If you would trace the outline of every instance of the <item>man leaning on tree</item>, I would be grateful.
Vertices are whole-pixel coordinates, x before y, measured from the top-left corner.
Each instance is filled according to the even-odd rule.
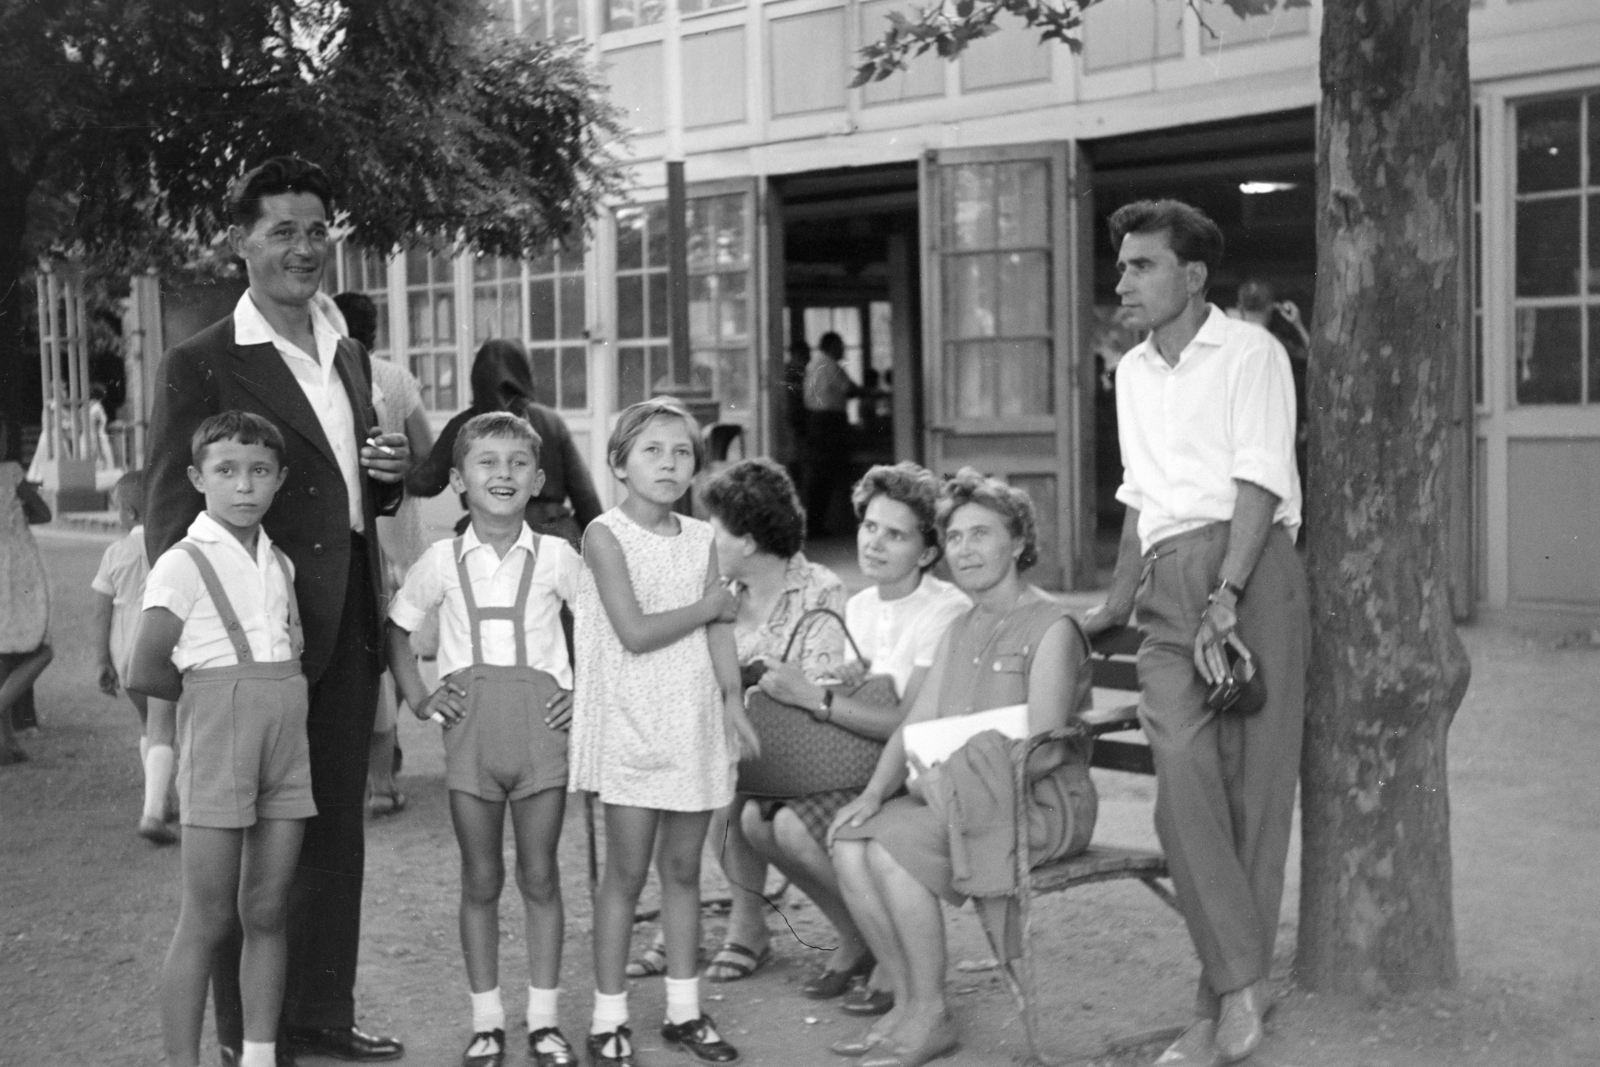
[[[1250,1056],[1261,1040],[1300,757],[1309,626],[1305,575],[1294,545],[1300,523],[1301,491],[1294,456],[1295,400],[1290,364],[1284,348],[1262,327],[1229,318],[1205,298],[1224,251],[1222,232],[1202,211],[1176,200],[1129,203],[1111,216],[1122,306],[1148,335],[1116,367],[1116,391],[1124,478],[1117,494],[1127,511],[1109,600],[1084,618],[1091,635],[1126,622],[1135,608],[1145,636],[1138,656],[1141,724],[1151,744],[1157,771],[1156,829],[1169,863],[1180,907],[1201,964],[1194,1022],[1156,1062],[1164,1067],[1227,1064]],[[1208,691],[1231,671],[1225,650],[1231,637],[1247,647],[1265,684],[1266,705],[1253,714],[1207,709]]]

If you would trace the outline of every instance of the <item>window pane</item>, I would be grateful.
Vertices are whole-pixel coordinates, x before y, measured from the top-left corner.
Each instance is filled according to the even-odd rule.
[[[482,255],[478,255],[473,258],[472,267],[472,274],[475,281],[495,280],[496,276],[496,264],[493,258]]]
[[[1592,403],[1600,403],[1600,306],[1591,306],[1588,311],[1588,400]]]
[[[1006,336],[1048,335],[1050,330],[1049,267],[1049,254],[1042,252],[1012,252],[999,255],[1000,268],[999,305],[1000,317],[999,332]]]
[[[441,409],[453,408],[457,405],[455,381],[455,366],[453,354],[441,354],[436,356],[439,403]]]
[[[551,37],[560,40],[565,40],[581,36],[580,6],[577,0],[552,0],[550,7],[551,16],[549,32]]]
[[[617,405],[621,407],[646,399],[646,352],[642,347],[619,348],[618,357],[618,390]]]
[[[643,266],[644,212],[642,208],[630,207],[619,209],[616,214],[617,228],[617,266],[619,270],[637,269]]]
[[[713,219],[716,199],[708,198],[689,199],[686,207],[687,261],[690,271],[708,271],[712,266],[714,253],[712,248],[716,238]]]
[[[434,255],[429,257],[433,267],[432,278],[434,283],[445,284],[453,282],[454,275],[452,261],[448,256]]]
[[[1577,293],[1579,249],[1579,200],[1576,196],[1519,203],[1516,207],[1516,291],[1519,296],[1563,295]]]
[[[437,343],[449,343],[455,341],[455,318],[453,292],[435,293],[434,302],[434,337]]]
[[[425,409],[432,409],[436,407],[434,400],[435,391],[428,365],[429,356],[421,355],[412,355],[409,360],[409,366],[412,373],[419,383],[422,404]]]
[[[1580,321],[1578,308],[1519,308],[1516,313],[1516,393],[1519,404],[1560,404],[1577,403],[1580,399]]]
[[[667,261],[666,209],[664,204],[650,204],[645,208],[646,222],[646,252],[648,265],[652,267],[666,267]]]
[[[561,278],[559,283],[560,303],[560,336],[564,338],[582,338],[586,322],[584,288],[584,280],[581,275]]]
[[[490,287],[478,287],[474,289],[473,308],[473,317],[474,323],[473,334],[474,344],[479,344],[493,337],[500,336],[498,332],[499,320],[499,309],[496,291]]]
[[[736,194],[720,198],[717,212],[716,261],[719,267],[743,267],[747,261],[746,234],[746,197]]]
[[[998,389],[999,415],[1003,417],[1026,415],[1050,414],[1052,407],[1049,342],[1040,340],[1000,342],[998,346]]]
[[[543,0],[522,0],[522,28],[524,33],[536,37],[544,37],[546,30],[546,12]]]
[[[582,347],[568,347],[561,350],[560,361],[560,381],[561,407],[573,409],[584,409],[588,407],[587,388],[587,368],[586,349]]]
[[[747,275],[743,273],[720,274],[721,288],[719,306],[719,338],[723,341],[740,341],[745,339],[749,333],[748,314],[748,301],[746,293]]]
[[[639,0],[638,9],[639,25],[650,25],[660,22],[664,16],[665,8],[665,0]]]
[[[1523,104],[1517,107],[1517,191],[1522,193],[1576,187],[1579,182],[1579,99],[1571,98]]]
[[[556,334],[554,289],[556,280],[549,278],[530,281],[529,292],[529,308],[530,338],[534,340],[550,340],[555,338]],[[634,281],[638,279],[619,279],[619,295],[624,281]]]
[[[969,165],[949,168],[947,215],[951,228],[951,246],[956,249],[984,249],[993,247],[995,239],[994,200],[994,167],[990,165]]]
[[[408,293],[408,310],[410,343],[414,346],[427,345],[432,341],[431,320],[428,314],[429,294],[425,292]]]
[[[992,417],[996,410],[993,383],[992,365],[994,360],[994,349],[991,343],[949,344],[950,368],[950,379],[956,387],[953,397],[953,416],[959,418],[979,418]]]
[[[406,280],[408,285],[414,285],[427,284],[429,277],[428,251],[422,248],[412,248],[407,250],[405,254],[406,266]]]
[[[533,398],[536,402],[551,407],[558,407],[558,382],[556,350],[549,348],[531,348],[529,354],[533,391]]]
[[[656,345],[649,348],[649,367],[647,388],[652,396],[668,389],[674,385],[669,364],[669,351],[665,345]]]
[[[387,350],[390,346],[389,325],[389,316],[386,296],[379,294],[374,294],[373,298],[377,313],[377,318],[375,342],[376,350],[381,351]]]
[[[1000,168],[998,176],[997,234],[1000,247],[1039,246],[1049,244],[1049,203],[1047,193],[1048,165],[1042,161],[1006,165]]]
[[[1588,253],[1587,268],[1589,293],[1600,293],[1600,195],[1593,195],[1589,198],[1588,211]],[[1600,170],[1600,158],[1592,154],[1590,165],[1592,171]],[[1590,180],[1592,184],[1600,184],[1600,174],[1593,174]]]
[[[698,343],[708,342],[714,339],[713,319],[715,306],[716,275],[700,275],[689,277],[689,320],[691,341]]]
[[[718,372],[719,384],[718,397],[727,409],[742,411],[751,409],[749,361],[748,348],[725,348],[718,353]]]
[[[555,259],[555,254],[553,250],[547,250],[527,261],[530,273],[535,275],[551,273],[554,269]],[[619,224],[619,240],[621,235],[621,217],[620,212],[618,216]]]
[[[565,273],[582,273],[584,266],[584,250],[578,235],[573,238],[576,247],[569,249],[561,249],[558,254],[557,261],[560,270]]]
[[[607,6],[607,28],[612,31],[630,28],[635,25],[632,0],[610,0]]]
[[[665,337],[669,336],[668,317],[668,283],[665,273],[655,273],[648,276],[646,287],[648,306],[647,328],[651,337]]]
[[[997,333],[994,309],[996,299],[995,256],[988,255],[947,256],[945,263],[947,281],[945,294],[952,328],[950,336],[954,338],[989,337]]]
[[[643,287],[644,279],[641,275],[617,278],[617,293],[618,337],[623,338],[640,338],[645,336]],[[542,336],[553,336],[553,323],[550,333]]]

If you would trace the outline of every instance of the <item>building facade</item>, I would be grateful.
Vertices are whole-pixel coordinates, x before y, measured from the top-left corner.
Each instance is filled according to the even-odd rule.
[[[1105,561],[1118,465],[1107,387],[1111,366],[1132,341],[1117,322],[1114,261],[1103,221],[1120,203],[1174,194],[1204,207],[1224,226],[1230,255],[1211,297],[1226,308],[1243,281],[1263,281],[1310,320],[1315,264],[1313,203],[1319,4],[1241,22],[1218,3],[1193,8],[1182,0],[1104,0],[1086,11],[1081,55],[1010,25],[949,63],[925,56],[888,81],[849,89],[855,50],[880,33],[901,0],[500,0],[503,31],[583,38],[591,48],[631,129],[632,191],[597,219],[585,245],[522,263],[415,251],[390,259],[341,249],[338,287],[368,290],[386,309],[379,349],[417,371],[429,409],[441,420],[466,403],[471,354],[489,337],[514,336],[528,345],[543,398],[566,415],[606,491],[603,441],[619,408],[657,392],[680,392],[743,433],[747,449],[793,459],[797,448],[783,383],[825,331],[841,334],[851,375],[869,388],[853,410],[858,462],[912,457],[944,471],[970,463],[1025,485],[1036,498],[1050,546],[1037,577],[1060,588],[1088,585]],[[1471,66],[1477,115],[1475,340],[1470,366],[1470,507],[1461,509],[1461,597],[1485,607],[1600,613],[1600,168],[1600,5],[1591,0],[1475,0],[1471,14]],[[668,342],[665,160],[682,159],[686,168],[690,352],[675,359]]]

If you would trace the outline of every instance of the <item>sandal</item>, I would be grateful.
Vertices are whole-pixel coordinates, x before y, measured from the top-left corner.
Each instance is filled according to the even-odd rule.
[[[800,985],[800,993],[809,999],[820,1000],[832,999],[845,993],[857,977],[868,978],[877,963],[871,951],[865,951],[853,966],[842,970],[825,968]]]
[[[758,953],[739,943],[728,941],[721,946],[708,965],[706,975],[707,980],[714,983],[724,983],[741,980],[750,977],[767,961],[771,954],[770,944],[764,945]]]
[[[629,961],[625,969],[626,976],[630,978],[652,977],[665,974],[667,969],[664,935],[658,934],[652,944],[633,960]]]
[[[404,810],[408,803],[408,796],[397,789],[387,794],[375,793],[367,799],[367,813],[373,817],[384,817],[398,814]]]

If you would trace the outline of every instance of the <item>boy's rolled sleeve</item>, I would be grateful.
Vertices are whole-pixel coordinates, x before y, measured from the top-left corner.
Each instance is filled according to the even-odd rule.
[[[179,619],[188,620],[204,587],[197,567],[187,554],[178,550],[169,550],[158,559],[147,579],[142,609],[165,608]]]
[[[440,559],[441,549],[447,558],[452,549],[452,542],[445,541],[430,547],[409,570],[401,587],[391,602],[388,615],[390,621],[408,632],[415,632],[430,611],[439,605],[443,599],[445,591]]]

